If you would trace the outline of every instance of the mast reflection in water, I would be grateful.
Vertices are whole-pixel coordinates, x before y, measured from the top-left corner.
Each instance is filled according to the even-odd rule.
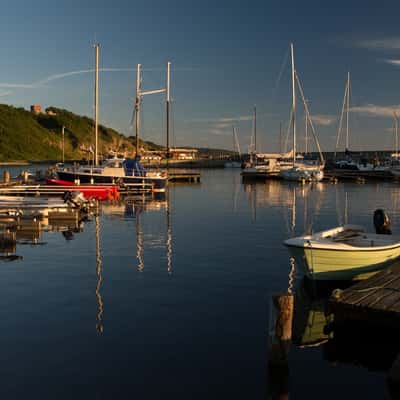
[[[138,272],[143,272],[145,267],[145,259],[144,255],[146,247],[150,249],[160,245],[166,249],[167,272],[172,274],[172,249],[173,245],[171,217],[171,209],[169,197],[169,192],[165,193],[160,193],[149,197],[148,195],[128,196],[119,202],[107,204],[102,204],[102,214],[108,217],[113,218],[133,219],[135,221],[136,241],[136,267]],[[145,235],[143,227],[145,224],[146,215],[154,212],[156,213],[165,212],[165,226],[164,230],[165,234],[159,232]]]

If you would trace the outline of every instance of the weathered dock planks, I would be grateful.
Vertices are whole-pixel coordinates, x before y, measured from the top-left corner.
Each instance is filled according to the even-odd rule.
[[[358,283],[351,287],[342,291],[335,291],[329,300],[328,311],[334,314],[335,323],[339,323],[354,320],[369,323],[382,323],[390,325],[399,329],[400,327],[400,263],[399,261],[386,269],[366,280]]]

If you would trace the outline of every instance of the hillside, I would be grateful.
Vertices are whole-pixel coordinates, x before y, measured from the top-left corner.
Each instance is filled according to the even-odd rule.
[[[65,126],[65,159],[76,159],[89,158],[90,154],[87,149],[94,146],[94,127],[93,120],[84,116],[80,116],[66,110],[50,107],[54,115],[40,114],[36,115],[22,108],[18,108],[0,103],[0,161],[25,160],[54,160],[61,159],[62,126]],[[132,137],[127,137],[110,128],[99,125],[99,138],[100,152],[107,154],[110,150],[122,152],[126,151],[132,156],[136,140]],[[161,147],[150,142],[140,142],[140,146],[153,151]]]

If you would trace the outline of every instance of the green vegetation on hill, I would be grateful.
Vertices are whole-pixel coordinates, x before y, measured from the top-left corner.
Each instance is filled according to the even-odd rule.
[[[0,161],[25,160],[54,160],[61,159],[62,127],[65,126],[65,159],[79,159],[91,157],[88,151],[90,147],[94,148],[94,124],[92,119],[84,116],[79,116],[66,110],[51,107],[49,108],[55,115],[41,114],[36,115],[22,108],[17,108],[8,105],[0,104]],[[135,138],[125,136],[110,128],[99,125],[99,140],[100,152],[105,154],[110,151],[127,152],[129,156],[134,154]],[[162,147],[153,143],[140,141],[140,147],[151,150],[157,150]]]

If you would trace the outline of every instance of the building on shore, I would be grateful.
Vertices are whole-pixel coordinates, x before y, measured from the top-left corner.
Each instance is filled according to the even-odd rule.
[[[33,104],[35,105],[31,105],[30,108],[31,113],[36,114],[36,115],[41,114],[42,110],[41,105],[39,104]]]
[[[170,150],[169,151],[172,159],[181,160],[194,160],[198,158],[198,151],[197,149],[187,148],[170,148]]]
[[[50,107],[48,107],[45,109],[45,113],[50,116],[54,116],[58,114]]]

